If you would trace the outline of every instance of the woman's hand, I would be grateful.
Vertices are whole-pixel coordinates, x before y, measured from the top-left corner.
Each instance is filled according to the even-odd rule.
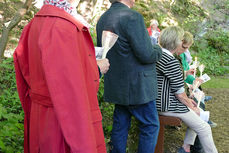
[[[204,81],[202,79],[198,78],[195,79],[193,84],[198,81],[200,86]]]
[[[196,102],[192,99],[188,98],[185,92],[179,94],[175,94],[175,95],[179,101],[188,107],[192,109],[193,108],[197,106]]]
[[[109,68],[110,64],[108,59],[106,58],[104,59],[97,60],[97,65],[99,66],[100,70],[101,73],[104,74],[109,70]]]
[[[194,106],[192,107],[197,107],[197,103],[192,99],[189,98],[188,101],[190,102],[187,102],[191,104],[190,105]]]
[[[200,110],[197,106],[197,103],[192,99],[188,99],[188,103],[190,104],[189,107],[191,109],[198,115],[200,115]]]
[[[197,107],[193,107],[192,109],[199,117],[200,115],[200,109]]]

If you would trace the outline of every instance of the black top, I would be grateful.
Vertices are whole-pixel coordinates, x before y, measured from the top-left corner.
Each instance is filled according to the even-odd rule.
[[[161,57],[161,48],[157,45],[152,46],[148,33],[146,29],[142,15],[135,11],[130,9],[125,5],[119,2],[117,2],[112,4],[111,8],[109,9],[102,15],[97,24],[96,31],[97,29],[97,45],[101,48],[102,32],[103,30],[107,30],[112,32],[118,35],[119,37],[117,41],[107,54],[107,58],[109,59],[110,65],[109,71],[105,74],[104,79],[104,97],[105,101],[123,105],[133,105],[147,103],[151,101],[156,99],[157,95],[157,88],[156,71],[155,64]]]

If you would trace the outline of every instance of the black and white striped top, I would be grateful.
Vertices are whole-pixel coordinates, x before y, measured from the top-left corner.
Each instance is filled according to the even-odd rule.
[[[183,87],[184,87],[184,82],[182,73],[180,65],[178,60],[172,55],[170,51],[163,49],[162,57],[160,61],[157,62],[156,67],[157,72],[158,90],[158,97],[156,100],[157,111],[162,112],[168,111],[170,112],[181,113],[188,112],[189,110],[186,105],[182,103],[175,97],[175,93]]]

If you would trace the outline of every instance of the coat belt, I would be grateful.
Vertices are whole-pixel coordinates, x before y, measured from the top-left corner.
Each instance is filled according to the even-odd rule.
[[[33,93],[29,92],[31,93],[29,94],[32,102],[42,105],[48,107],[53,107],[53,105],[50,97],[46,96]]]

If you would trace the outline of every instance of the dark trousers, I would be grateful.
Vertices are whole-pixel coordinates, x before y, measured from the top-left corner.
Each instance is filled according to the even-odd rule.
[[[198,135],[195,140],[195,142],[193,146],[191,146],[191,147],[190,150],[191,148],[191,153],[204,153],[203,148],[198,137]]]
[[[111,153],[125,153],[126,149],[128,133],[131,123],[131,118],[132,114],[140,123],[139,124],[139,128],[140,132],[139,136],[138,153],[153,153],[155,149],[155,147],[157,143],[157,139],[159,131],[159,122],[158,113],[156,107],[156,102],[154,101],[148,102],[150,103],[139,105],[126,106],[120,105],[115,105],[114,115],[113,120],[113,126],[111,138]]]

